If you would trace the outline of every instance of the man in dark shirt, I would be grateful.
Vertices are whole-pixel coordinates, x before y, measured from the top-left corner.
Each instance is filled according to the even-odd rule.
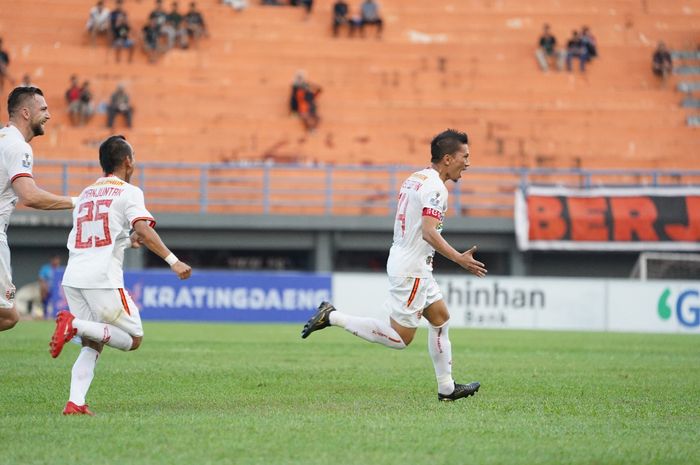
[[[567,44],[566,66],[568,71],[571,71],[573,65],[571,65],[573,58],[578,58],[580,65],[579,67],[581,72],[585,72],[585,64],[588,59],[587,50],[585,45],[581,39],[578,31],[574,30],[570,39]]]
[[[12,85],[14,85],[14,80],[8,71],[8,68],[10,61],[9,55],[5,49],[3,49],[3,40],[0,36],[0,93],[5,93],[3,92],[4,86],[4,82],[6,78],[9,80]]]
[[[337,37],[340,26],[345,25],[349,25],[349,31],[350,35],[353,35],[355,28],[354,22],[352,22],[348,16],[349,10],[348,4],[343,0],[339,0],[334,3],[333,9],[333,22],[332,26],[333,30],[333,35]]]
[[[188,33],[194,41],[203,36],[206,37],[208,34],[202,14],[196,9],[196,2],[190,2],[190,9],[187,13],[184,18],[185,23]]]
[[[652,69],[653,73],[664,81],[671,73],[673,69],[672,57],[664,42],[659,42],[655,51],[652,57]]]
[[[551,34],[549,25],[544,23],[542,36],[540,36],[538,48],[535,53],[539,65],[543,71],[548,71],[550,65],[548,61],[554,60],[559,71],[563,68],[563,62],[565,58],[565,54],[562,50],[557,50],[555,36]]]

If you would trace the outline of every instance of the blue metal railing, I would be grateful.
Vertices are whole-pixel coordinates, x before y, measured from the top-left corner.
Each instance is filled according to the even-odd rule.
[[[406,176],[423,167],[409,166],[313,166],[259,163],[222,164],[168,163],[139,163],[133,181],[145,191],[149,208],[154,211],[223,214],[278,214],[355,215],[384,216],[393,214],[400,185]],[[448,214],[455,216],[512,216],[515,190],[532,185],[545,185],[578,188],[605,186],[700,186],[700,170],[632,170],[612,169],[604,170],[525,168],[470,168],[459,183],[450,183],[450,204]],[[66,161],[40,161],[36,163],[35,176],[39,185],[47,190],[74,196],[101,174],[97,162]]]

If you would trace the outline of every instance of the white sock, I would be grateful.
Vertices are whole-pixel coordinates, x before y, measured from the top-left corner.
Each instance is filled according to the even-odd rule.
[[[342,313],[336,310],[330,313],[329,318],[331,325],[343,327],[347,331],[370,342],[378,343],[394,349],[404,349],[406,346],[399,335],[389,324],[376,319],[370,318],[358,317]]]
[[[85,404],[85,398],[94,376],[94,369],[100,352],[90,347],[83,347],[80,352],[78,357],[73,366],[72,371],[69,400],[80,407]]]
[[[80,320],[76,318],[72,323],[73,327],[77,330],[77,334],[82,337],[85,337],[96,342],[101,342],[111,347],[126,351],[131,349],[133,342],[131,335],[119,328],[109,324]]]
[[[434,366],[438,385],[438,392],[441,394],[451,394],[454,390],[454,381],[451,374],[452,368],[452,363],[451,344],[448,333],[449,328],[448,321],[440,327],[429,326],[428,343],[429,352]]]

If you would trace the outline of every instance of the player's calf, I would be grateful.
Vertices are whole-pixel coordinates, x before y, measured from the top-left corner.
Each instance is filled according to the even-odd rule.
[[[15,308],[0,308],[0,331],[3,331],[11,329],[18,323],[19,319],[19,315]]]

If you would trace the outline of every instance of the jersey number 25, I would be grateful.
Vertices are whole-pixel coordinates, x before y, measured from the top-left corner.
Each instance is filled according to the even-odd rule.
[[[109,226],[109,218],[108,211],[113,199],[101,199],[103,200],[91,201],[80,204],[78,211],[79,216],[76,221],[76,234],[75,249],[81,249],[111,245],[112,241]],[[98,236],[90,236],[83,240],[83,227],[86,222],[101,222],[103,233],[102,237]]]

